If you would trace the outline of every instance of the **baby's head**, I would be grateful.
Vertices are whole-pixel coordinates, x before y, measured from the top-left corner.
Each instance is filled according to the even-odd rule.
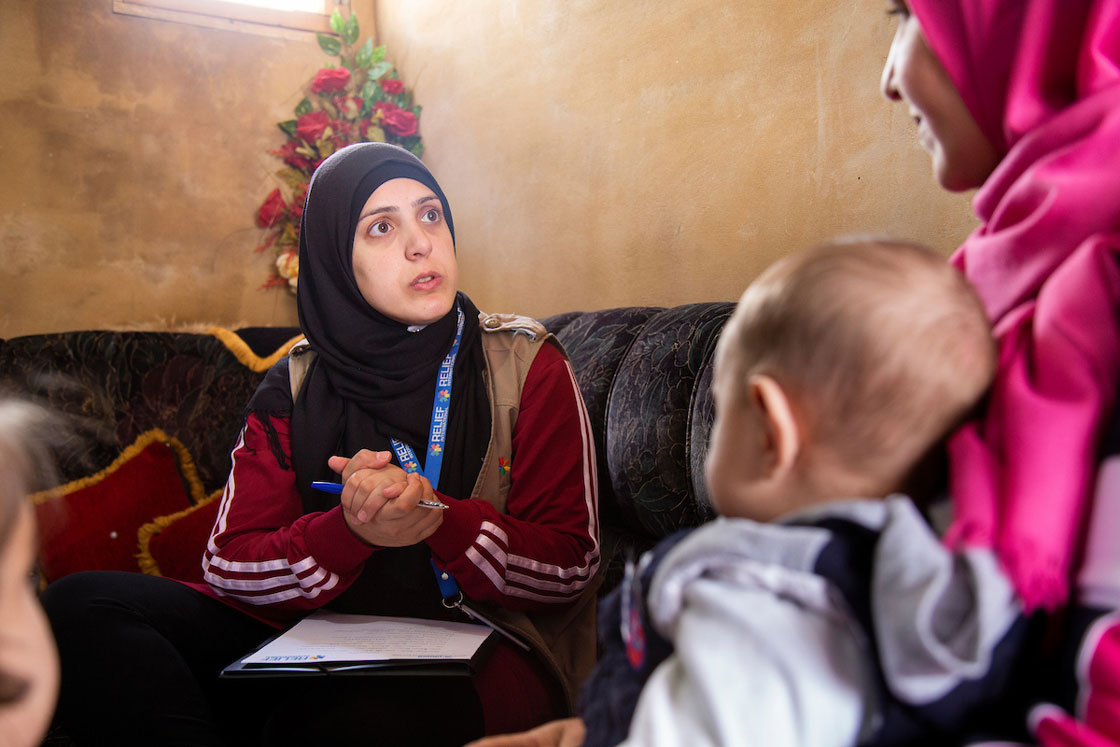
[[[4,745],[36,745],[42,739],[54,707],[58,683],[58,662],[50,629],[35,593],[37,579],[32,576],[37,545],[33,510],[26,498],[29,493],[49,487],[53,482],[53,460],[47,444],[54,424],[45,411],[27,403],[0,399],[0,736]]]
[[[831,243],[787,257],[767,269],[745,292],[721,336],[716,355],[713,389],[717,406],[705,475],[714,506],[722,514],[767,521],[794,510],[828,500],[885,496],[900,489],[919,460],[965,416],[988,387],[995,371],[995,347],[983,307],[961,274],[933,251],[909,244],[874,239]]]

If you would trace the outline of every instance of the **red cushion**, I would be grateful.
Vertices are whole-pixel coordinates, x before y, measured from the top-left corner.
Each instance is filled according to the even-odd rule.
[[[181,456],[189,460],[184,447],[161,431],[153,430],[143,434],[108,467],[97,474],[33,496],[41,540],[40,570],[48,582],[79,570],[112,570],[139,571],[137,536],[138,528],[155,517],[191,507],[191,492],[201,496],[201,486],[188,485],[183,478],[193,476],[193,470],[180,470]]]
[[[201,558],[219,509],[222,490],[218,490],[201,503],[186,510],[158,518],[140,528],[139,533],[140,554],[139,563],[143,572],[184,581],[203,582]]]

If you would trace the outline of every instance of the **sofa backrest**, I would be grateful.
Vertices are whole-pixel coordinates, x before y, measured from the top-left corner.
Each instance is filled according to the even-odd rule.
[[[714,410],[710,391],[715,345],[722,327],[734,309],[734,303],[698,303],[670,308],[634,307],[587,312],[570,312],[541,320],[560,339],[570,356],[592,423],[597,448],[601,529],[607,590],[618,581],[627,556],[636,556],[679,529],[695,526],[714,517],[704,480],[703,467]]]
[[[735,306],[731,303],[703,303],[670,308],[634,307],[560,314],[541,320],[566,347],[589,412],[597,448],[601,529],[607,589],[613,586],[629,553],[638,554],[678,529],[703,523],[713,517],[702,476],[713,410],[710,392],[712,359],[719,332]],[[206,493],[223,485],[229,470],[229,453],[241,423],[244,407],[264,374],[259,362],[299,332],[295,327],[240,329],[231,344],[230,335],[180,332],[84,331],[19,337],[0,342],[0,390],[32,398],[67,416],[73,426],[73,448],[64,450],[61,470],[64,481],[77,480],[105,468],[142,433],[158,428],[187,447]]]
[[[72,428],[69,444],[63,444],[60,471],[64,481],[75,480],[105,468],[142,433],[157,428],[182,442],[188,449],[207,492],[224,484],[230,468],[229,453],[240,428],[243,409],[264,374],[246,365],[217,335],[200,333],[116,331],[77,331],[6,339],[0,347],[0,391],[30,398],[65,416]],[[286,327],[273,337],[281,341],[299,332]]]

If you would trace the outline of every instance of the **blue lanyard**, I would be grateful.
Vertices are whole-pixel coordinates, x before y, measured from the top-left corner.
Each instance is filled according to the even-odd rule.
[[[458,315],[456,336],[450,351],[441,364],[437,377],[426,459],[422,470],[412,447],[394,438],[390,441],[402,469],[409,473],[418,472],[427,478],[433,489],[437,489],[442,465],[447,422],[450,406],[454,364],[460,346],[464,322],[464,315],[461,308],[457,307]],[[436,566],[435,561],[430,561],[446,606],[456,606],[461,599],[461,592],[453,577]],[[447,601],[457,597],[457,601],[452,605]]]

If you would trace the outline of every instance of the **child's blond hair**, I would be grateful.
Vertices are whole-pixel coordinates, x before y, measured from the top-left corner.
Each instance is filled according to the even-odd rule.
[[[59,437],[60,423],[43,408],[21,400],[0,397],[0,544],[6,541],[21,501],[30,493],[45,489],[55,484],[54,456],[50,447]]]
[[[832,460],[852,474],[870,474],[896,491],[925,452],[962,420],[991,382],[996,362],[994,342],[984,309],[964,277],[935,252],[913,244],[873,239],[853,239],[826,244],[785,258],[767,269],[745,292],[736,311],[737,321],[728,327],[736,337],[726,364],[735,366],[744,383],[751,374],[765,374],[775,379],[794,400],[810,451],[815,457]]]

